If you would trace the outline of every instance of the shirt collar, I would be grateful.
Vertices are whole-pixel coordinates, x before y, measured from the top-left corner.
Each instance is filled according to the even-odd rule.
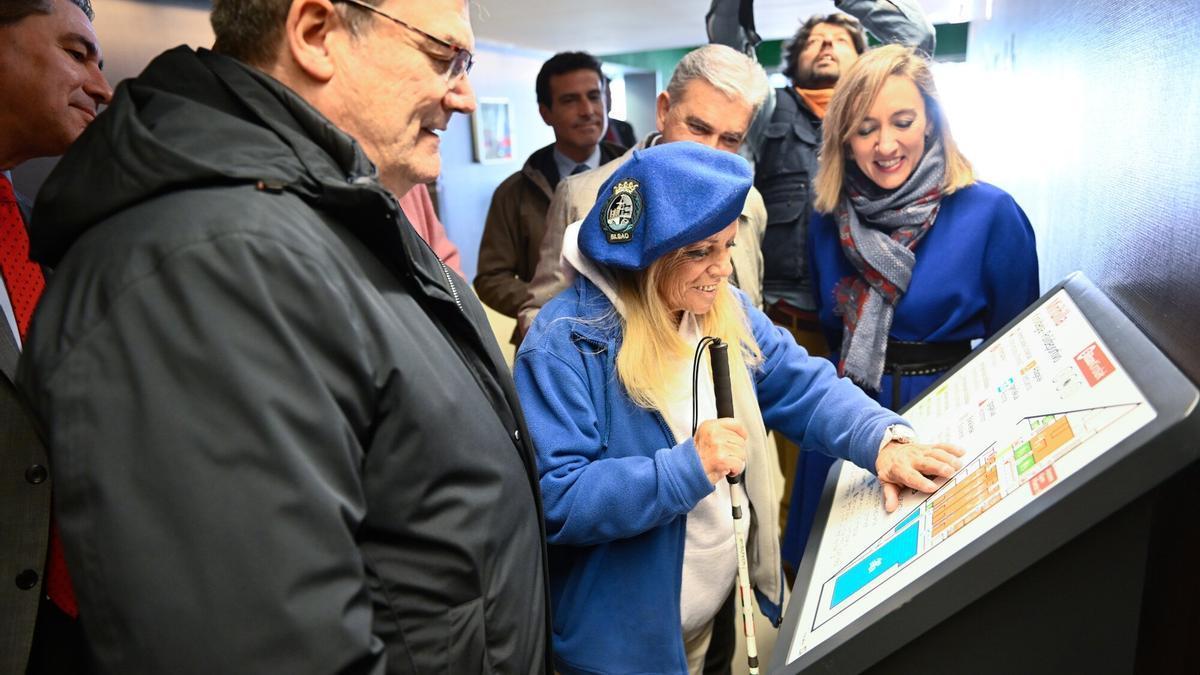
[[[559,172],[560,179],[564,179],[570,175],[578,163],[562,154],[556,146],[553,150],[553,156]],[[591,154],[582,164],[587,165],[589,170],[597,168],[600,164],[600,147],[598,144]]]

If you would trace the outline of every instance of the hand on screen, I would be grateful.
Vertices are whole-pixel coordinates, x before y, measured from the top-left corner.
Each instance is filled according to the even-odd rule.
[[[876,473],[882,484],[885,510],[890,513],[898,508],[901,488],[906,487],[930,494],[962,467],[959,459],[963,454],[963,450],[957,446],[946,444],[931,444],[891,442],[879,452],[876,463]]]

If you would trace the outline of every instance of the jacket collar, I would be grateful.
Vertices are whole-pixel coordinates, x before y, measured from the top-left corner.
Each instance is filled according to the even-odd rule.
[[[521,173],[545,194],[548,198],[552,198],[558,184],[562,178],[559,173],[557,163],[554,158],[554,144],[552,143],[539,149],[532,154],[521,169]],[[600,166],[608,162],[623,155],[627,150],[621,146],[603,141],[599,144],[600,152]]]
[[[799,114],[792,115],[793,121],[799,128],[807,129],[811,135],[815,135],[818,140],[820,135],[818,131],[822,125],[822,119],[815,114],[792,85],[778,90],[785,93],[783,97],[776,96],[776,107],[783,115],[787,116],[790,109]],[[780,99],[784,101],[783,105],[779,104]]]

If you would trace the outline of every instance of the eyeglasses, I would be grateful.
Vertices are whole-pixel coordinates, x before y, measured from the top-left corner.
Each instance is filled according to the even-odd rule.
[[[435,43],[452,51],[446,76],[447,82],[453,84],[469,73],[474,64],[474,55],[469,50],[432,35],[382,11],[360,0],[331,0],[335,2],[343,2],[368,11],[385,18],[401,26],[422,36]]]

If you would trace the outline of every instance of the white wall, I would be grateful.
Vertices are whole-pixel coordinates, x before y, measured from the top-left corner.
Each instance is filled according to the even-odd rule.
[[[167,49],[183,44],[195,47],[211,47],[213,35],[208,19],[208,11],[204,9],[162,4],[152,4],[130,0],[101,0],[93,3],[96,13],[94,25],[104,50],[106,73],[114,84],[119,80],[137,75],[151,59]]]
[[[955,109],[948,109],[955,135],[983,178],[1010,192],[1028,215],[1037,235],[1043,291],[1076,269],[1085,272],[1194,379],[1200,380],[1200,351],[1195,348],[1200,328],[1200,166],[1200,51],[1200,3],[1146,3],[1135,10],[1120,0],[1007,0],[995,3],[992,17],[971,22],[967,63],[954,65],[957,72],[941,82]]]

